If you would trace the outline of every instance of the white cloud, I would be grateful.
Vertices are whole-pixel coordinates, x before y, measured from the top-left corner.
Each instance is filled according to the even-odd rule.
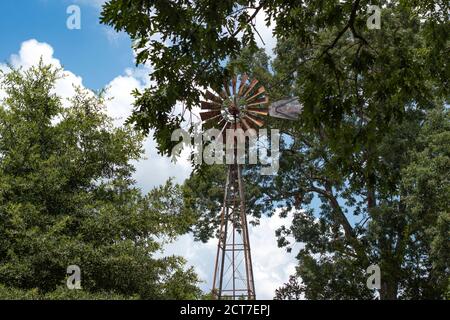
[[[262,218],[260,225],[250,229],[253,265],[255,277],[255,281],[257,285],[256,291],[259,292],[259,298],[272,299],[274,296],[275,289],[279,288],[284,283],[288,281],[290,275],[294,274],[296,264],[295,255],[298,250],[297,245],[290,255],[285,249],[279,248],[276,241],[275,231],[283,225],[289,226],[292,219],[292,215],[286,218],[281,218],[276,214],[270,218],[266,217]]]
[[[139,187],[145,192],[147,192],[154,187],[165,183],[167,179],[173,177],[177,183],[182,183],[190,174],[192,170],[191,164],[188,160],[189,150],[185,150],[177,163],[171,162],[169,158],[160,156],[157,152],[156,143],[152,138],[152,132],[150,132],[149,137],[145,139],[144,144],[145,152],[145,159],[135,162],[136,172],[134,176]],[[131,115],[134,98],[130,93],[135,89],[142,90],[150,84],[150,80],[148,75],[151,70],[148,66],[138,68],[125,70],[124,75],[119,76],[112,80],[107,86],[106,98],[108,99],[107,106],[109,115],[114,118],[114,122],[116,126],[122,125],[127,118]]]
[[[129,75],[121,75],[112,80],[107,86],[105,98],[109,100],[107,101],[108,113],[114,120],[115,124],[118,126],[122,125],[127,118],[131,115],[132,111],[132,107],[134,99],[130,93],[136,88],[141,89],[141,84],[139,80]]]
[[[189,176],[192,170],[191,163],[187,159],[189,153],[188,149],[183,151],[179,160],[175,163],[171,162],[169,158],[158,155],[156,147],[156,143],[152,138],[147,138],[144,145],[146,152],[146,160],[141,160],[135,164],[136,168],[135,178],[139,187],[145,192],[158,185],[164,184],[168,178],[174,178],[176,183],[183,183]]]
[[[46,43],[41,43],[34,39],[32,39],[22,43],[18,54],[11,54],[10,61],[11,65],[17,68],[22,67],[26,69],[39,63],[41,58],[45,64],[51,64],[59,68],[61,67],[60,61],[53,57],[54,51],[50,45]]]
[[[273,51],[277,43],[276,39],[273,35],[273,31],[275,26],[275,22],[271,20],[268,27],[266,24],[267,15],[263,9],[255,16],[255,26],[261,38],[256,34],[256,40],[258,45],[265,48],[267,54],[273,57]]]
[[[115,31],[112,27],[106,26],[105,25],[102,29],[108,40],[110,44],[115,45],[117,45],[118,44],[120,40],[127,39],[129,38],[127,34],[128,33],[122,32],[124,31],[119,32]]]
[[[10,56],[9,62],[13,68],[21,68],[25,70],[33,66],[37,65],[42,58],[43,63],[46,64],[52,65],[57,68],[62,69],[62,65],[58,59],[54,58],[54,51],[50,44],[38,42],[35,38],[22,43],[19,52]],[[63,70],[62,74],[62,78],[58,79],[55,85],[54,92],[61,96],[65,105],[67,105],[67,99],[73,96],[75,92],[74,86],[83,86],[82,82],[82,78],[67,70]],[[7,71],[7,67],[0,64],[0,69]],[[0,92],[0,98],[3,96]]]

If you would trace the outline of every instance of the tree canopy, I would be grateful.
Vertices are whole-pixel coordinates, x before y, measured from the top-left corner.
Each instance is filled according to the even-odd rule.
[[[89,298],[194,299],[199,297],[198,278],[192,269],[187,269],[181,256],[159,257],[163,245],[186,231],[192,219],[181,212],[182,204],[179,186],[170,182],[145,194],[135,187],[132,179],[133,167],[130,162],[142,156],[142,135],[126,127],[116,128],[105,112],[103,97],[79,88],[67,107],[63,107],[61,98],[53,93],[55,82],[61,75],[60,71],[42,64],[27,70],[11,70],[0,76],[6,97],[0,106],[0,298],[75,298],[84,299]],[[67,269],[71,265],[80,266],[82,290],[69,291],[66,287]]]

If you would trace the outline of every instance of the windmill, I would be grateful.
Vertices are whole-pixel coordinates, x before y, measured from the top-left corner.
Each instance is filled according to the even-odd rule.
[[[233,164],[228,164],[227,176],[224,195],[223,205],[220,216],[219,240],[215,262],[212,294],[215,299],[229,299],[233,300],[242,299],[254,300],[256,296],[247,219],[244,186],[242,178],[242,165],[238,164],[235,155]],[[201,101],[201,110],[200,116],[203,123],[213,126],[218,126],[222,135],[228,129],[241,129],[246,130],[263,128],[265,115],[290,120],[296,120],[301,110],[301,106],[296,98],[286,99],[270,104],[265,88],[256,79],[250,80],[248,76],[245,74],[240,77],[238,87],[238,77],[232,77],[231,82],[225,82],[222,90],[218,93],[208,90],[204,94],[205,101]]]

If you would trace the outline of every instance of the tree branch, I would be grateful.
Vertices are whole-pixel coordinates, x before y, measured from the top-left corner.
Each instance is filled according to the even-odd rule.
[[[358,39],[364,43],[364,44],[368,44],[368,43],[362,36],[357,33],[355,28],[354,25],[356,18],[356,14],[359,8],[360,0],[355,0],[357,1],[353,2],[352,8],[349,20],[342,30],[340,31],[332,43],[328,46],[324,50],[319,57],[319,59],[323,57],[329,51],[334,48],[340,39],[345,33],[348,29],[350,29],[354,37]]]
[[[329,200],[335,214],[336,220],[344,229],[346,238],[348,242],[352,245],[359,258],[362,260],[363,264],[366,264],[368,259],[365,250],[363,246],[357,237],[347,218],[341,208],[337,200],[332,191],[331,185],[327,184],[325,190],[312,186],[309,191],[315,192],[320,194]]]

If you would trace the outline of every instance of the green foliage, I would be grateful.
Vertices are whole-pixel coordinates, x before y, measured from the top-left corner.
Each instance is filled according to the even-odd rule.
[[[142,156],[142,136],[129,128],[114,128],[104,111],[103,98],[88,91],[79,89],[67,108],[63,107],[60,98],[52,93],[60,71],[41,64],[26,71],[14,70],[2,75],[2,85],[7,95],[0,108],[0,283],[7,287],[1,288],[0,296],[45,299],[88,299],[93,298],[192,299],[199,296],[198,280],[192,269],[185,270],[184,260],[178,257],[155,258],[163,245],[188,230],[193,218],[182,213],[181,188],[170,181],[144,196],[135,186],[131,176],[134,170],[130,162]],[[81,268],[82,292],[68,292],[64,290],[68,265],[77,265]]]
[[[276,290],[276,295],[274,299],[275,300],[300,300],[302,297],[303,289],[302,287],[295,276],[291,276],[288,283],[287,283],[282,287]]]
[[[183,198],[185,205],[185,210],[196,214],[196,221],[193,227],[193,231],[196,239],[205,242],[209,240],[214,234],[221,222],[217,218],[223,204],[223,192],[226,181],[226,168],[223,166],[204,166],[198,173],[193,175],[183,184]]]
[[[275,77],[282,80],[284,89],[293,87],[292,93],[299,96],[306,110],[299,122],[287,130],[294,140],[293,144],[283,152],[281,174],[273,178],[270,193],[276,193],[279,200],[287,202],[287,210],[296,209],[292,227],[278,230],[280,245],[289,245],[289,237],[306,244],[298,256],[297,276],[302,279],[302,290],[308,299],[345,299],[374,297],[374,293],[365,288],[366,269],[371,263],[380,265],[382,286],[380,292],[381,299],[412,298],[444,299],[448,280],[448,256],[442,255],[447,246],[442,240],[449,233],[448,223],[439,223],[448,212],[448,179],[435,180],[434,197],[439,198],[441,207],[430,208],[417,215],[411,205],[412,190],[404,185],[407,178],[415,186],[420,173],[411,171],[417,165],[416,148],[423,148],[420,136],[428,134],[448,135],[448,127],[425,129],[435,116],[444,120],[449,114],[442,106],[448,101],[448,69],[444,61],[436,66],[436,61],[442,61],[448,48],[448,33],[442,29],[447,22],[439,24],[432,20],[419,21],[418,16],[399,6],[390,5],[382,13],[382,29],[363,34],[367,42],[345,33],[331,49],[325,45],[335,40],[335,32],[325,29],[317,32],[317,43],[305,42],[296,35],[278,43],[277,57],[274,63]],[[426,163],[429,170],[439,177],[448,175],[448,152],[448,144],[441,139],[435,153],[429,153]],[[320,212],[313,212],[310,206],[312,197],[320,198]],[[422,188],[415,196],[428,197]],[[442,254],[438,259],[433,252],[433,246]],[[440,33],[430,39],[430,29]],[[440,167],[433,166],[434,158],[441,163]],[[435,239],[423,234],[440,234]]]
[[[417,145],[410,151],[411,163],[403,170],[402,181],[402,187],[407,195],[405,199],[405,204],[412,222],[408,230],[415,235],[414,250],[416,255],[413,260],[408,261],[408,271],[410,276],[406,280],[412,289],[410,295],[414,297],[418,296],[423,292],[418,292],[417,288],[422,288],[426,292],[431,294],[436,291],[445,293],[449,285],[449,274],[448,269],[450,258],[450,248],[448,239],[450,235],[450,215],[449,206],[450,183],[449,179],[450,165],[450,113],[448,109],[442,110],[431,111],[417,139]],[[423,274],[423,266],[430,272],[425,282],[420,278],[414,277],[415,274]]]
[[[156,83],[142,92],[136,92],[135,112],[130,120],[146,133],[151,129],[155,130],[154,136],[158,144],[160,153],[168,154],[174,145],[170,143],[170,134],[180,126],[182,115],[171,115],[177,100],[183,101],[189,110],[199,102],[199,87],[212,86],[217,87],[222,85],[224,68],[220,65],[229,55],[236,56],[242,47],[236,36],[239,30],[243,30],[242,39],[249,46],[256,47],[251,27],[247,23],[251,17],[246,11],[237,9],[235,1],[167,1],[114,0],[106,3],[103,8],[101,21],[112,26],[118,31],[126,31],[134,41],[134,46],[138,53],[137,63],[151,62],[154,70],[150,78]],[[245,1],[239,1],[239,5],[245,5]],[[229,34],[223,32],[223,28],[227,29]]]
[[[15,288],[8,288],[0,284],[0,296],[2,300],[133,300],[138,298],[136,297],[132,297],[122,296],[117,294],[101,293],[92,293],[82,290],[70,290],[63,287],[59,287],[54,291],[44,294],[40,293],[39,289],[23,290]]]

